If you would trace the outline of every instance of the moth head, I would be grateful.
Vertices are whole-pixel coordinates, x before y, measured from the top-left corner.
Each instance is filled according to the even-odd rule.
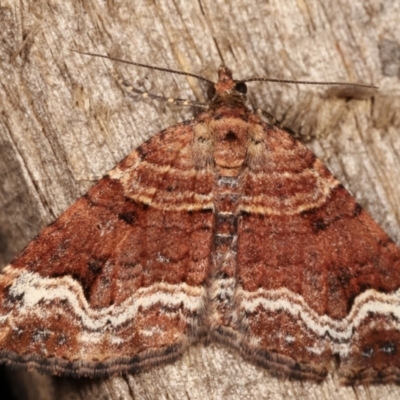
[[[247,98],[246,96],[247,88],[246,84],[242,81],[238,81],[233,79],[231,70],[224,65],[220,65],[218,72],[218,81],[214,84],[210,84],[207,94],[208,98],[212,104],[218,104],[222,104],[220,103],[231,104],[240,103],[242,104],[246,102]]]

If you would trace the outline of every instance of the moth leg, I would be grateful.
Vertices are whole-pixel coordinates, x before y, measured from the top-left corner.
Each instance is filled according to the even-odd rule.
[[[261,109],[257,109],[256,112],[258,114],[264,118],[267,119],[268,123],[275,126],[281,127],[281,122],[273,115],[267,111]]]
[[[120,76],[117,73],[113,68],[111,73],[112,73],[113,77],[117,80],[118,84],[130,95],[135,94],[139,94],[142,98],[147,99],[149,98],[165,102],[170,104],[184,106],[188,106],[206,109],[208,108],[208,104],[195,101],[187,99],[175,98],[167,97],[160,95],[150,93],[134,88],[129,82],[125,80]]]
[[[297,132],[294,131],[290,128],[282,124],[282,121],[278,120],[275,116],[270,113],[266,111],[261,109],[256,109],[256,113],[262,117],[267,120],[267,121],[270,125],[275,126],[283,130],[289,134],[294,138],[299,140],[303,143],[307,143],[313,139],[318,137],[318,135],[311,135],[307,134],[307,135]]]

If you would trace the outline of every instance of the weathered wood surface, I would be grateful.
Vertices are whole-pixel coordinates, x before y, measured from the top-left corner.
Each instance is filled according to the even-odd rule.
[[[398,111],[400,104],[399,72],[400,68],[400,8],[398,3],[366,0],[328,2],[313,0],[228,1],[224,0],[174,1],[148,0],[94,1],[4,0],[0,7],[1,34],[0,49],[0,265],[4,266],[35,235],[71,204],[130,151],[159,130],[191,116],[192,112],[160,103],[127,98],[117,85],[110,72],[113,67],[136,87],[169,96],[205,100],[204,87],[194,80],[121,65],[72,53],[71,48],[108,54],[146,63],[194,72],[215,80],[215,71],[222,60],[234,71],[237,78],[260,76],[294,79],[355,81],[380,85],[380,92],[372,96],[355,91],[342,98],[328,90],[318,87],[252,83],[249,87],[251,105],[270,111],[287,126],[302,135],[314,137],[309,145],[393,239],[400,245],[400,119]],[[196,346],[177,363],[136,376],[120,377],[102,381],[59,379],[31,373],[10,371],[8,375],[16,392],[24,399],[96,399],[100,398],[147,399],[159,398],[302,399],[400,399],[400,388],[395,386],[343,388],[338,385],[337,376],[331,375],[322,385],[277,380],[268,373],[244,362],[240,357],[216,346]]]

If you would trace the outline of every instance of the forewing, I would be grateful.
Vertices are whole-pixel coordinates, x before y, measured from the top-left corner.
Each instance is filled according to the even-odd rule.
[[[57,220],[43,230],[4,271],[0,278],[0,362],[13,365],[23,365],[52,373],[79,376],[100,376],[127,371],[134,371],[174,360],[197,335],[206,295],[205,282],[207,278],[212,241],[213,213],[212,194],[213,174],[207,169],[195,170],[191,151],[193,136],[191,123],[183,123],[161,132],[130,154],[84,196],[63,213]]]
[[[246,356],[267,367],[276,375],[321,380],[326,375],[331,355],[336,354],[340,359],[339,371],[345,383],[400,381],[400,250],[315,156],[307,148],[280,129],[265,127],[262,143],[264,159],[250,163],[242,178],[242,195],[239,206],[237,257],[236,324],[241,349]]]

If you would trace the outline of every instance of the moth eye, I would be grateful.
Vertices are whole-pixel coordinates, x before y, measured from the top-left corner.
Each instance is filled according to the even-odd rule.
[[[235,90],[241,93],[246,94],[247,92],[247,87],[245,83],[243,82],[238,82],[235,87]]]
[[[210,100],[212,100],[216,93],[216,90],[213,84],[212,84],[208,87],[207,94],[207,98]]]

